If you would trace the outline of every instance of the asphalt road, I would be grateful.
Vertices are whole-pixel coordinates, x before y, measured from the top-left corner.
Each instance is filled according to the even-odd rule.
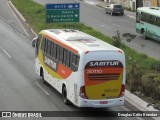
[[[69,106],[63,104],[62,97],[55,89],[48,85],[43,84],[42,80],[36,75],[34,65],[34,48],[31,47],[31,43],[30,39],[20,32],[16,30],[13,26],[7,22],[14,19],[14,25],[22,31],[21,24],[17,20],[10,9],[5,5],[5,0],[1,0],[3,3],[3,7],[0,3],[0,9],[3,9],[0,14],[0,51],[0,111],[71,111],[90,110],[94,109],[84,109],[86,108],[81,109],[74,106],[73,105]],[[131,111],[137,109],[131,106],[126,102],[124,106],[120,107],[115,107],[111,108],[103,109],[103,111],[109,111],[114,113],[114,111]],[[114,120],[142,120],[147,118],[143,118],[136,117],[132,118],[120,117],[113,118],[113,117],[108,118],[100,117],[99,120],[107,120],[105,119]],[[47,119],[59,119],[57,120],[64,119],[95,120],[98,118],[92,117],[79,117],[75,118],[71,117],[61,117],[57,118],[47,118]],[[37,118],[37,120],[46,120],[46,118],[41,118]],[[9,118],[0,118],[3,120],[9,120]],[[8,12],[5,12],[6,8]],[[18,118],[13,118],[15,120]]]

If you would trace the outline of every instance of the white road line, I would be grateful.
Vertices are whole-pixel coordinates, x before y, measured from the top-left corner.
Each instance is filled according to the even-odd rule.
[[[136,19],[135,17],[130,15],[125,15],[131,18]]]
[[[50,95],[49,94],[42,86],[39,86],[41,85],[36,82],[36,84],[41,90],[42,88],[42,90],[46,95]]]
[[[10,54],[5,51],[7,50],[2,49],[5,54],[11,59],[12,57],[9,55]]]
[[[17,17],[11,8],[7,1],[6,0],[7,4],[11,10],[13,14],[18,21],[20,25],[24,31],[27,36],[30,37],[26,30],[25,29],[22,24]]]
[[[130,110],[123,106],[121,106],[124,110],[129,111],[130,111]]]
[[[102,27],[109,30],[111,29],[106,25],[99,25]]]
[[[96,5],[96,3],[95,2],[85,1],[87,3],[92,5]]]

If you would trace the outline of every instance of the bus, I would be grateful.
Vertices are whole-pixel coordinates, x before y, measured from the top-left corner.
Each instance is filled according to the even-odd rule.
[[[149,38],[154,39],[152,40],[160,41],[160,7],[139,7],[141,8],[137,8],[136,19],[136,32],[142,34],[142,36],[144,39]]]
[[[126,69],[125,56],[124,52],[120,49],[113,46],[99,39],[78,30],[66,29],[48,29],[46,30],[42,30],[38,35],[35,48],[36,53],[35,64],[36,73],[46,82],[55,88],[59,92],[62,94],[63,101],[66,105],[71,103],[78,107],[87,107],[100,108],[117,106],[125,104],[124,103],[125,82],[126,78]]]

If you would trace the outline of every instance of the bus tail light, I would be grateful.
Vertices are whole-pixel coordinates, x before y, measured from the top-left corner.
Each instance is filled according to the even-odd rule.
[[[122,53],[122,51],[120,50],[117,51],[120,53]]]
[[[81,86],[80,91],[80,96],[85,99],[89,99],[88,98],[85,91],[85,86]]]
[[[123,97],[125,92],[125,86],[126,85],[122,84],[121,89],[119,96],[119,97]]]
[[[85,51],[85,54],[88,54],[89,52],[90,51]]]

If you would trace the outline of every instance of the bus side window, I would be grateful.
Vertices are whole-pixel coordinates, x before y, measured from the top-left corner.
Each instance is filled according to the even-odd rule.
[[[66,66],[70,68],[70,63],[71,57],[71,53],[68,49],[67,52],[67,56],[66,60],[67,58],[66,62]]]
[[[59,57],[60,60],[59,61],[63,63],[63,47],[60,47],[60,57],[59,55],[60,59]]]
[[[57,45],[57,59],[59,62],[60,58],[60,50],[61,46]]]
[[[77,67],[79,65],[79,61],[80,57],[81,56],[77,55],[76,64]]]
[[[70,67],[72,70],[72,58],[73,54],[74,53],[70,52],[70,61],[69,65],[70,63]]]
[[[146,20],[146,14],[142,12],[141,15],[141,20],[145,22]]]
[[[150,22],[151,24],[155,24],[155,16],[151,15],[150,16]]]
[[[53,52],[53,56],[56,60],[57,58],[57,44],[54,44]]]
[[[73,54],[72,59],[72,64],[75,65],[76,65],[76,56],[77,55]]]
[[[144,16],[142,12],[141,15],[141,21],[144,21]]]
[[[154,16],[153,15],[151,21],[153,25],[156,25],[156,17]]]
[[[51,45],[51,41],[50,40],[46,40],[49,42],[47,42],[47,46],[48,50],[47,48],[47,54],[50,55],[52,55],[50,53]]]
[[[76,65],[77,61],[78,56],[77,58],[78,55],[77,55],[73,53],[72,52],[71,63],[71,68],[73,71],[77,71],[78,69],[78,65]],[[79,61],[79,60],[78,59],[78,61]]]
[[[54,57],[54,42],[51,42],[51,56]]]
[[[63,60],[62,62],[66,67],[67,63],[67,50],[65,48],[63,51]]]
[[[157,17],[156,20],[156,25],[160,27],[160,17]]]
[[[151,23],[151,18],[150,20],[151,16],[152,15],[146,14],[146,15],[146,22]]]

